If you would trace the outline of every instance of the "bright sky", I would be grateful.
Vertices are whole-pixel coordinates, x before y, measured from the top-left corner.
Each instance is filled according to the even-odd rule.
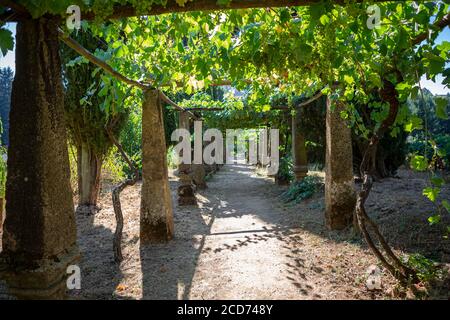
[[[428,81],[424,75],[421,80],[421,85],[429,90],[434,94],[445,95],[450,93],[450,89],[446,87],[442,84],[443,76],[436,76],[436,82],[429,80]],[[4,57],[0,57],[0,68],[5,67],[10,67],[15,71],[15,61],[14,52],[10,52]],[[450,41],[450,28],[447,27],[439,36],[436,43],[440,43],[443,41]],[[8,28],[15,34],[15,24],[12,23],[8,24]]]

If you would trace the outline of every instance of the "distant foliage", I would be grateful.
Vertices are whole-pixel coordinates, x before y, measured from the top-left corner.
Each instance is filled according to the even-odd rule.
[[[414,99],[408,99],[408,106],[412,113],[416,118],[418,129],[412,132],[408,142],[408,148],[409,158],[412,159],[416,155],[426,156],[428,163],[434,167],[440,169],[450,170],[450,94],[443,96],[434,96],[429,90],[423,89],[423,98],[420,94]],[[435,156],[435,146],[438,150]]]
[[[4,146],[9,144],[9,117],[11,98],[11,94],[12,84],[14,76],[12,69],[8,67],[9,68],[4,68],[0,69],[0,115],[1,123],[3,130],[1,136],[1,142]]]

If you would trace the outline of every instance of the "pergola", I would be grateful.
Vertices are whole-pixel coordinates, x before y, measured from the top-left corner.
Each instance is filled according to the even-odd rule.
[[[59,29],[61,17],[47,16],[33,19],[25,8],[12,1],[0,0],[0,5],[10,9],[0,16],[0,20],[17,22],[16,49],[16,76],[13,84],[10,120],[10,144],[8,152],[8,176],[6,190],[6,216],[3,235],[3,250],[0,261],[0,270],[12,293],[20,298],[63,298],[65,293],[65,279],[67,266],[78,260],[80,256],[77,244],[75,218],[69,178],[69,165],[63,103],[63,92],[59,43],[61,39],[68,43],[72,42]],[[164,129],[161,102],[166,102],[177,108],[157,88],[125,78],[121,79],[131,85],[137,85],[144,91],[142,140],[143,154],[143,175],[140,231],[141,245],[170,240],[173,235],[173,212],[169,187],[166,161]],[[355,194],[353,185],[351,141],[350,130],[339,116],[339,112],[331,112],[331,100],[327,99],[326,132],[327,141],[326,156],[326,213],[327,225],[334,229],[341,229],[349,225],[355,204]],[[156,15],[173,12],[269,7],[304,6],[320,2],[316,0],[250,0],[232,1],[228,7],[219,6],[216,0],[198,0],[186,3],[184,7],[180,7],[175,0],[168,0],[166,6],[154,5],[145,15]],[[117,6],[109,19],[137,16],[136,10],[129,5]],[[96,18],[93,12],[84,12],[81,18],[89,20]],[[340,5],[344,0],[334,1]],[[184,113],[192,110],[180,110]]]

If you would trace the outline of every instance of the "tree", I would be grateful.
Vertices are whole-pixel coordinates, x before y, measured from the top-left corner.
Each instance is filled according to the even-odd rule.
[[[110,95],[114,95],[114,87],[106,88],[109,90],[103,90],[105,86],[102,80],[103,73],[94,66],[81,59],[69,48],[62,46],[63,76],[65,87],[65,116],[70,138],[77,151],[78,193],[78,212],[93,213],[97,211],[97,201],[100,189],[100,180],[103,161],[113,146],[112,142],[107,133],[106,129],[110,130],[115,136],[119,134],[127,119],[125,109],[114,106],[115,103],[119,104],[124,102],[105,99]],[[102,42],[90,35],[87,30],[76,35],[76,39],[87,48],[93,49],[105,46]]]

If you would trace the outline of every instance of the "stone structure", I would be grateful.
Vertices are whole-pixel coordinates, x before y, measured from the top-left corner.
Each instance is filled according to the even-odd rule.
[[[145,93],[145,99],[143,104],[142,119],[142,179],[141,204],[140,227],[140,234],[141,244],[169,241],[173,236],[174,227],[173,218],[172,200],[169,186],[167,160],[165,135],[162,108],[157,90],[147,90]]]
[[[20,299],[60,299],[65,298],[67,270],[68,266],[76,263],[79,257],[76,241],[76,229],[74,209],[70,183],[70,174],[64,115],[64,97],[61,72],[57,29],[59,19],[42,18],[34,20],[23,20],[17,24],[16,49],[16,77],[13,85],[10,118],[10,141],[8,157],[8,172],[6,190],[6,216],[3,233],[3,250],[0,257],[1,278],[6,280],[10,293]]]
[[[191,175],[192,171],[191,165],[182,163],[178,168],[178,175],[180,180],[180,184],[178,188],[178,203],[180,206],[189,205],[196,205],[197,201],[195,195],[193,183]],[[185,129],[190,131],[190,121],[189,116],[187,112],[179,112],[179,129]]]
[[[301,110],[295,110],[295,115],[292,116],[292,147],[293,165],[293,169],[295,176],[295,181],[300,181],[306,177],[308,173],[308,165],[306,144],[305,143],[305,139],[300,127],[301,119]]]
[[[202,190],[207,188],[206,178],[206,174],[205,165],[203,164],[192,164],[191,166],[192,170],[190,175],[194,184],[198,189]]]
[[[333,109],[331,99],[327,98],[327,104],[326,127],[326,138],[327,142],[326,151],[326,173],[325,186],[326,224],[329,229],[336,230],[344,229],[351,224],[356,201],[356,196],[353,173],[352,151],[351,130],[340,116],[342,106],[338,104]]]

